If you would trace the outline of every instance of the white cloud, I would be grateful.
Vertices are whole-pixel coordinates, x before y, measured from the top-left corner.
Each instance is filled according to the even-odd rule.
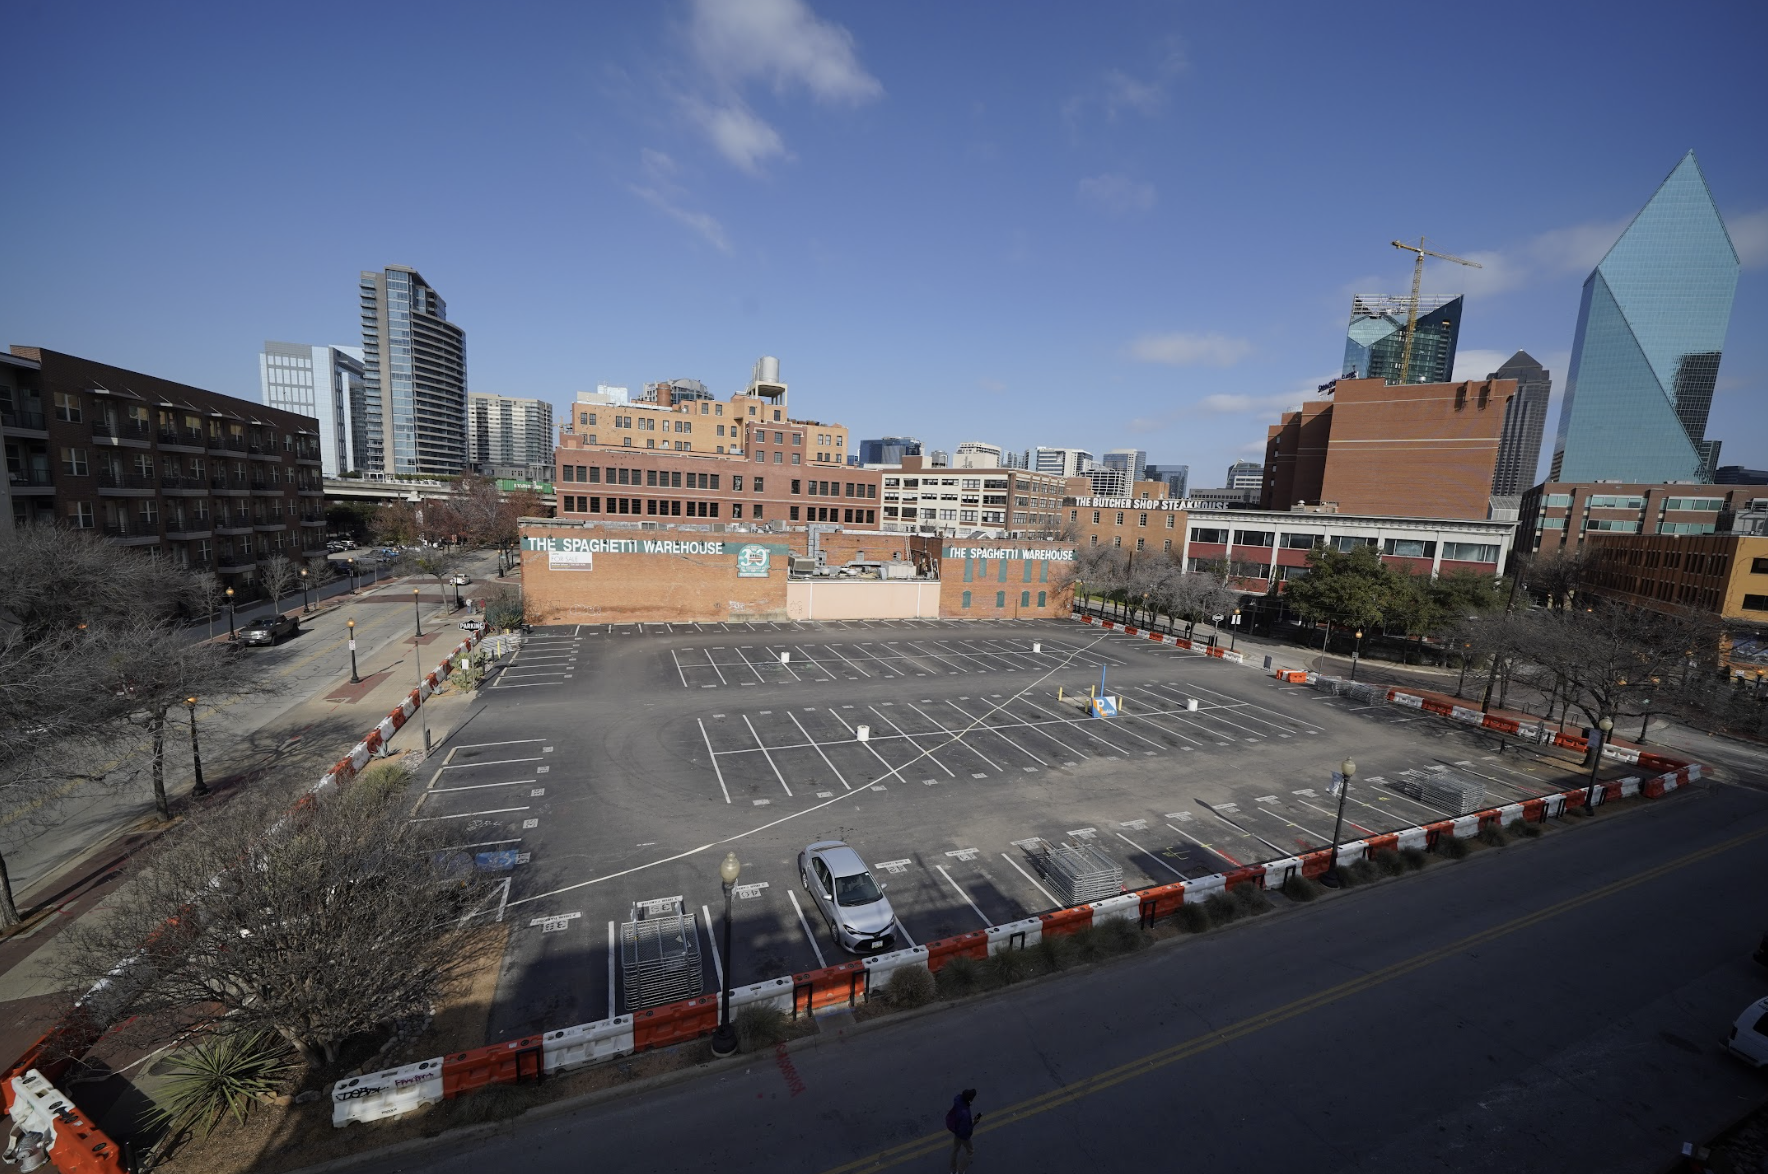
[[[1296,409],[1303,398],[1298,392],[1259,396],[1235,393],[1218,393],[1199,397],[1157,416],[1134,418],[1127,425],[1129,431],[1140,434],[1164,431],[1182,420],[1223,416],[1252,415]]]
[[[1130,354],[1138,360],[1177,366],[1206,365],[1222,367],[1230,366],[1252,352],[1251,344],[1243,339],[1230,338],[1215,332],[1200,334],[1184,332],[1173,332],[1165,334],[1145,335],[1131,343]]]
[[[1746,269],[1768,267],[1768,207],[1757,211],[1728,218],[1725,223],[1742,265]]]
[[[684,37],[700,72],[710,83],[708,94],[686,98],[684,106],[688,116],[722,156],[743,170],[755,175],[768,160],[791,157],[780,131],[754,112],[743,97],[743,88],[754,81],[766,84],[780,97],[801,89],[818,102],[857,105],[883,96],[883,84],[860,64],[851,33],[842,26],[818,18],[802,0],[694,0]]]
[[[1160,81],[1144,82],[1117,70],[1110,70],[1105,76],[1102,103],[1109,119],[1115,120],[1119,111],[1127,109],[1146,115],[1155,114],[1164,104],[1167,92]]]
[[[1511,354],[1500,351],[1481,349],[1457,350],[1451,381],[1484,380],[1508,359]]]
[[[1168,97],[1168,83],[1188,67],[1181,42],[1175,37],[1168,37],[1160,43],[1161,59],[1154,65],[1152,78],[1145,80],[1120,69],[1107,70],[1098,83],[1066,99],[1061,106],[1061,116],[1071,135],[1078,134],[1080,123],[1089,110],[1097,107],[1108,122],[1116,122],[1121,114],[1130,112],[1150,117],[1163,111]]]
[[[1476,269],[1433,258],[1426,258],[1424,289],[1430,293],[1487,296],[1518,288],[1541,280],[1571,276],[1583,278],[1599,263],[1630,221],[1621,220],[1569,226],[1545,231],[1516,246],[1495,250],[1460,251],[1457,255],[1482,266]],[[1401,276],[1398,272],[1395,280],[1384,283],[1399,289]],[[1358,292],[1372,292],[1374,287],[1364,287]],[[1434,247],[1434,242],[1426,241],[1426,247]]]
[[[721,252],[730,253],[732,249],[724,230],[719,221],[708,213],[680,207],[669,192],[655,187],[632,185],[629,190],[665,214],[692,229]]]
[[[1094,177],[1084,178],[1079,181],[1078,192],[1080,198],[1114,214],[1150,211],[1156,203],[1156,190],[1152,183],[1134,180],[1121,174],[1107,173]]]

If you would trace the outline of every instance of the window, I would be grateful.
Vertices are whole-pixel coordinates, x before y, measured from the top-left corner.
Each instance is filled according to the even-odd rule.
[[[1198,528],[1194,527],[1191,531],[1190,539],[1194,542],[1224,544],[1228,542],[1228,529]]]
[[[1573,498],[1571,494],[1556,493],[1544,495],[1544,504],[1548,507],[1569,508],[1572,504]]]
[[[961,599],[961,607],[968,610],[972,605],[972,592],[967,590],[962,592]]]
[[[1549,529],[1562,530],[1566,528],[1567,519],[1564,517],[1541,517],[1539,520],[1539,525],[1541,529]]]
[[[1388,538],[1384,540],[1382,554],[1390,556],[1420,558],[1434,558],[1436,543],[1432,541]]]
[[[764,516],[764,503],[754,503],[751,509],[751,516],[755,519],[762,519]]]
[[[1724,503],[1723,499],[1713,498],[1669,498],[1664,501],[1664,509],[1671,511],[1679,510],[1709,512],[1717,513],[1723,509]]]
[[[563,468],[562,480],[568,482],[574,481],[573,466],[565,465]]]
[[[63,447],[61,451],[63,471],[67,474],[77,476],[86,476],[89,471],[86,452],[82,449]]]
[[[655,449],[656,445],[655,439],[647,438],[646,443],[646,447],[649,449]]]
[[[725,434],[725,426],[719,423],[716,427],[716,435],[722,438]]]
[[[1443,556],[1444,560],[1497,563],[1499,554],[1499,545],[1490,544],[1444,542],[1443,547]]]
[[[754,455],[755,462],[762,463],[766,461],[767,454],[762,451],[756,451]]]
[[[94,527],[94,513],[92,504],[88,502],[75,502],[69,504],[68,509],[69,522],[72,527],[78,529],[90,529]]]
[[[1117,511],[1115,514],[1115,524],[1121,526],[1124,522],[1124,511]]]
[[[1006,591],[997,591],[996,596],[995,605],[997,609],[1004,609],[1006,606]]]
[[[1639,524],[1638,520],[1589,519],[1585,524],[1585,528],[1591,531],[1634,533],[1639,532]]]
[[[1666,534],[1710,534],[1716,531],[1716,522],[1666,522],[1659,525],[1659,532]]]
[[[1234,544],[1258,547],[1269,547],[1274,545],[1275,532],[1238,530],[1234,532]]]
[[[793,446],[802,446],[803,434],[799,432],[793,432],[791,442]]]
[[[1742,600],[1742,608],[1746,610],[1759,611],[1768,611],[1768,595],[1756,594],[1745,594]]]
[[[1148,523],[1148,515],[1147,511],[1139,511],[1138,520],[1138,525],[1142,527],[1146,527]]]
[[[783,433],[776,430],[773,434],[774,439],[773,442],[777,445],[784,444],[784,440]]]
[[[733,503],[731,515],[733,519],[739,519],[743,517],[743,505],[740,503]]]
[[[1171,551],[1172,545],[1172,539],[1166,539],[1163,543],[1163,550],[1169,552]]]
[[[799,507],[794,505],[789,507],[789,520],[799,520]]]
[[[1165,526],[1169,529],[1174,529],[1177,515],[1169,511],[1165,517]],[[1170,540],[1168,540],[1168,548],[1170,548]]]
[[[1025,607],[1030,607],[1030,594],[1029,590],[1021,591],[1020,606]]]
[[[657,486],[657,474],[655,469],[646,469],[646,485],[652,487]]]
[[[759,493],[764,492],[764,478],[756,475],[753,479],[753,491]]]
[[[800,494],[802,482],[796,478],[790,481],[790,490],[791,494],[796,495]]]
[[[77,423],[82,422],[83,418],[78,396],[72,393],[56,392],[53,396],[55,420]],[[85,528],[90,528],[90,521]]]
[[[1121,548],[1122,540],[1121,536],[1114,536],[1113,539],[1112,546]]]
[[[1361,546],[1374,546],[1377,540],[1372,537],[1340,536],[1328,538],[1326,545],[1343,553],[1348,553]]]
[[[1642,509],[1644,505],[1644,498],[1636,496],[1610,495],[1593,495],[1588,499],[1587,504],[1590,508],[1613,509]]]
[[[779,451],[775,451],[773,454],[773,463],[777,464],[782,463],[783,454]]]
[[[1145,539],[1138,537],[1135,542],[1135,549],[1139,551],[1143,550],[1145,546]]]
[[[1751,568],[1751,574],[1768,574],[1768,557],[1758,557],[1752,559]]]
[[[782,418],[782,413],[780,409],[773,409],[772,418],[775,421],[780,421]]]
[[[622,445],[626,447],[632,447],[633,439],[632,437],[628,436],[622,438]]]
[[[795,465],[800,464],[801,453],[796,452],[791,453],[791,463]]]

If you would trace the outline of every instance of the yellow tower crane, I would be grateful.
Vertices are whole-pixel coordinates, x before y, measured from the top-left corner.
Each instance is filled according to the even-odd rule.
[[[1425,238],[1421,237],[1416,245],[1396,240],[1390,243],[1398,249],[1413,252],[1416,256],[1415,266],[1403,343],[1398,382],[1404,384],[1408,378],[1410,359],[1413,351],[1418,313],[1424,258],[1429,256],[1450,261],[1468,267],[1483,268],[1482,264],[1461,258],[1428,250],[1423,247]]]

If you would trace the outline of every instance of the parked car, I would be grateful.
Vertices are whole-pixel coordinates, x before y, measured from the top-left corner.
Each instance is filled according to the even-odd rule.
[[[798,864],[802,883],[823,915],[839,945],[850,952],[865,953],[889,950],[896,939],[896,920],[892,906],[858,854],[843,841],[823,841],[808,845],[799,855]]]
[[[465,586],[470,583],[470,579],[464,572],[453,575],[451,582],[457,586]]]
[[[277,615],[249,622],[238,630],[237,637],[240,643],[250,645],[273,645],[282,638],[297,633],[299,625],[299,617],[294,615]]]
[[[1737,1018],[1726,1041],[1726,1046],[1729,1051],[1754,1067],[1760,1068],[1768,1064],[1768,997],[1753,1003]]]

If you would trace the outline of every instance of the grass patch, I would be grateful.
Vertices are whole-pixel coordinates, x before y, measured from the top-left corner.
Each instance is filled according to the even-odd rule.
[[[1544,827],[1538,823],[1523,820],[1511,825],[1511,830],[1522,837],[1531,839],[1540,837],[1544,832]]]
[[[752,1052],[771,1047],[785,1040],[789,1033],[789,1020],[785,1012],[769,1004],[755,1004],[738,1011],[733,1025],[737,1035],[739,1051]]]
[[[1192,904],[1188,903],[1180,906],[1173,918],[1183,931],[1189,933],[1201,933],[1207,931],[1211,925],[1209,914],[1201,904]]]
[[[1311,902],[1319,896],[1321,888],[1314,880],[1293,872],[1282,885],[1281,892],[1290,899],[1302,903]]]
[[[924,1005],[934,998],[936,991],[934,976],[921,966],[905,966],[894,971],[886,983],[883,991],[885,999],[891,1006],[905,1009]]]
[[[1407,871],[1418,871],[1423,869],[1428,862],[1428,854],[1422,849],[1408,846],[1399,853],[1402,863]]]
[[[354,777],[354,788],[361,792],[366,792],[374,801],[383,801],[403,790],[413,777],[413,771],[402,759],[373,761]]]
[[[1391,876],[1397,876],[1405,871],[1405,865],[1399,853],[1391,849],[1383,849],[1374,854],[1372,860],[1373,865],[1382,875]]]
[[[1269,912],[1273,907],[1267,895],[1261,887],[1250,884],[1244,884],[1230,891],[1231,897],[1247,916],[1257,916]]]
[[[1500,847],[1508,843],[1510,837],[1503,827],[1495,822],[1486,825],[1479,831],[1477,838],[1480,842],[1492,847]]]
[[[1239,903],[1225,893],[1219,891],[1207,898],[1202,907],[1206,913],[1212,925],[1223,926],[1238,920],[1243,914],[1243,910]]]
[[[981,963],[982,977],[986,984],[993,987],[1002,987],[1010,985],[1030,976],[1037,964],[1029,952],[1023,949],[1005,949],[992,955]]]
[[[1082,963],[1093,963],[1101,960],[1110,954],[1109,946],[1101,934],[1100,927],[1094,925],[1066,936],[1074,959]]]
[[[1038,962],[1047,973],[1054,973],[1066,969],[1073,956],[1073,950],[1067,935],[1046,935],[1041,937],[1031,951],[1036,957]]]
[[[1367,860],[1359,860],[1351,864],[1340,868],[1338,873],[1346,886],[1356,886],[1370,883],[1381,878],[1382,872],[1376,865]]]
[[[1447,834],[1438,836],[1435,847],[1438,853],[1448,859],[1457,860],[1465,858],[1471,850],[1465,839]]]
[[[1138,922],[1125,919],[1117,919],[1096,927],[1096,931],[1106,949],[1112,953],[1131,953],[1143,948],[1150,942]]]
[[[947,958],[934,977],[936,988],[942,996],[956,997],[972,993],[980,987],[982,979],[981,967],[978,960],[961,955]]]

